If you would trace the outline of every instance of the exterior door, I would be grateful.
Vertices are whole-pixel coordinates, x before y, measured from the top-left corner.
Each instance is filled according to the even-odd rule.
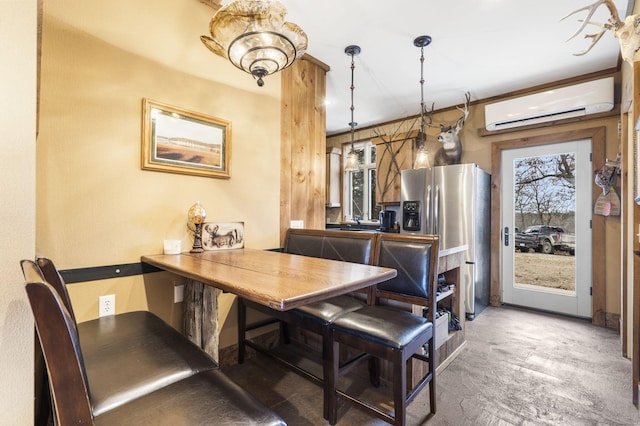
[[[591,227],[592,185],[593,179],[590,159],[591,139],[501,150],[502,200],[502,299],[504,303],[581,317],[591,317],[592,308],[591,297]]]

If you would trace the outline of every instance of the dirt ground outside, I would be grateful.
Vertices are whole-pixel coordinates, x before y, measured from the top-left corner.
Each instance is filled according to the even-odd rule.
[[[517,250],[514,254],[514,271],[516,283],[533,285],[566,290],[575,290],[575,257],[564,253],[549,254],[535,253],[537,252],[522,253]]]

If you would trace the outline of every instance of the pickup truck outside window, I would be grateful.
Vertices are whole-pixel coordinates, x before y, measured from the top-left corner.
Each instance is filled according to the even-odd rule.
[[[528,227],[524,232],[516,232],[514,248],[523,252],[528,252],[530,249],[547,254],[552,254],[558,251],[562,251],[567,252],[571,255],[575,255],[575,235],[567,232],[562,227],[550,225],[537,225]]]

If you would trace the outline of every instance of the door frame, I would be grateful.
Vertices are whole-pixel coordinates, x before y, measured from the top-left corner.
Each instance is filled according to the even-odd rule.
[[[502,302],[502,284],[501,279],[502,261],[501,257],[502,241],[502,230],[501,225],[502,211],[501,188],[501,158],[502,150],[558,143],[583,139],[592,139],[592,156],[591,167],[595,177],[596,165],[605,163],[605,140],[606,128],[603,126],[591,128],[552,133],[531,137],[525,137],[492,143],[491,151],[492,177],[491,194],[492,199],[491,224],[491,274],[490,305],[495,306],[500,306]],[[606,295],[605,268],[596,262],[592,262],[592,324],[600,326],[606,326]],[[592,259],[605,259],[605,216],[593,215],[592,226]],[[592,193],[592,200],[597,199],[599,188],[593,184]]]

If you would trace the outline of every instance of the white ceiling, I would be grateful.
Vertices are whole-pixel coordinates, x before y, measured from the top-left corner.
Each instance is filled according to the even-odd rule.
[[[308,35],[308,53],[331,67],[327,77],[327,133],[332,134],[350,129],[350,57],[343,52],[349,44],[358,44],[363,52],[355,58],[354,120],[362,127],[420,113],[420,49],[413,45],[413,40],[419,35],[430,35],[434,41],[425,48],[425,103],[438,109],[464,103],[464,92],[470,91],[472,101],[615,67],[619,57],[619,44],[610,31],[585,56],[574,56],[589,46],[591,40],[582,38],[588,32],[597,32],[598,28],[590,26],[573,40],[565,41],[578,29],[586,11],[560,22],[563,16],[589,4],[595,0],[383,0],[281,0],[288,9],[287,20],[298,24]],[[56,0],[44,2],[45,17],[56,19],[114,45],[200,77],[220,79],[220,74],[230,74],[223,83],[274,96],[279,96],[280,86],[273,77],[266,77],[264,87],[258,88],[252,77],[212,54],[199,40],[200,35],[206,34],[214,10],[196,0],[112,0],[108,1]],[[591,20],[605,23],[610,13],[602,5]],[[615,0],[622,20],[626,16],[627,0]],[[213,73],[219,67],[230,67],[236,72]]]

